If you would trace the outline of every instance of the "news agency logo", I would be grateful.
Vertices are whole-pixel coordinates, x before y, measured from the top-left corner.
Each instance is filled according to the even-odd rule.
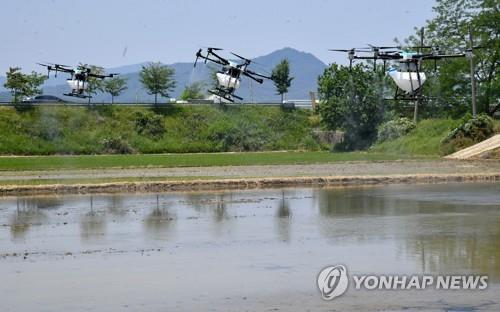
[[[354,284],[354,290],[422,290],[426,289],[445,290],[485,290],[488,286],[488,275],[352,275],[351,280]],[[317,281],[317,285],[324,300],[332,300],[340,296],[346,292],[350,282],[346,267],[342,265],[330,266],[325,268],[318,274]]]
[[[349,284],[346,266],[340,265],[335,266],[330,266],[323,269],[319,274],[317,280],[318,286],[324,300],[331,300],[342,295],[347,289]]]

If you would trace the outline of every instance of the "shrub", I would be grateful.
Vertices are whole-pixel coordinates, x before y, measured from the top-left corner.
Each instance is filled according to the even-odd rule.
[[[208,139],[216,144],[217,148],[223,151],[255,151],[262,150],[264,145],[267,143],[266,134],[263,129],[252,123],[240,120],[237,124],[232,122],[227,121],[219,122],[210,127]]]
[[[299,145],[299,148],[305,150],[310,150],[314,151],[321,150],[322,147],[321,146],[318,142],[318,141],[314,139],[312,135],[308,135],[302,139]]]
[[[153,114],[148,114],[141,112],[136,112],[135,119],[135,128],[138,133],[154,139],[160,138],[165,132],[165,127],[162,120],[161,116]]]
[[[482,114],[472,117],[468,113],[462,120],[459,126],[450,131],[446,137],[442,141],[441,153],[446,155],[484,140],[494,134],[494,123],[492,118],[485,114]]]
[[[240,131],[239,131],[234,123],[228,120],[222,120],[213,124],[208,130],[208,140],[214,143],[218,150],[228,152],[232,147],[237,146],[241,136]]]
[[[316,128],[320,126],[321,122],[321,118],[320,116],[315,114],[308,117],[308,123],[310,127]]]
[[[464,138],[468,138],[475,142],[479,142],[486,139],[494,133],[494,123],[492,118],[485,114],[481,114],[472,118],[468,115],[462,119],[462,121],[460,125],[451,131],[443,141],[443,143],[447,143],[455,139]]]
[[[129,154],[133,152],[133,150],[130,146],[127,141],[120,137],[109,137],[101,140],[101,144],[103,147],[102,153],[118,154]]]
[[[416,128],[416,124],[408,118],[399,118],[386,122],[379,126],[378,130],[378,134],[377,143],[380,143],[386,141],[390,141],[405,135],[411,131]]]

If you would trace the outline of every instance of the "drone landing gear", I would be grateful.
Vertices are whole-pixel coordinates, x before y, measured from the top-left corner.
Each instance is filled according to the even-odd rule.
[[[239,100],[243,100],[243,98],[233,94],[221,88],[217,88],[214,90],[208,90],[208,92],[214,95],[224,99],[232,103],[234,102],[234,98],[238,99]]]
[[[399,93],[399,88],[396,88],[396,90],[395,95],[393,100],[413,101],[415,101],[421,98],[422,98],[421,88],[416,89],[409,93],[403,92]]]
[[[92,98],[92,96],[82,94],[78,93],[66,93],[62,95],[66,96],[75,97],[79,98],[84,99]]]

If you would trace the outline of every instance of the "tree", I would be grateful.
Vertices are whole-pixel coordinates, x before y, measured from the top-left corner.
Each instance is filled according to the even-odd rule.
[[[498,110],[500,110],[500,102],[497,101],[500,97],[500,79],[498,73],[498,67],[500,64],[500,8],[497,0],[482,0],[479,6],[480,10],[473,20],[472,27],[475,32],[475,45],[485,47],[474,52],[477,56],[477,72],[479,88],[478,101],[483,110],[492,116]],[[495,104],[491,111],[489,108],[491,104]]]
[[[291,85],[291,81],[295,78],[290,76],[289,67],[289,63],[287,59],[284,59],[273,69],[271,77],[275,85],[277,92],[277,94],[281,95],[281,102],[283,104],[284,94],[288,92],[288,89]]]
[[[204,88],[204,84],[200,82],[195,82],[190,85],[186,86],[182,93],[180,97],[181,99],[186,101],[189,100],[197,99],[201,99],[205,98],[203,90]]]
[[[47,79],[45,75],[34,72],[34,71],[30,74],[23,74],[20,67],[11,67],[7,73],[6,72],[7,79],[4,87],[11,90],[11,92],[14,97],[14,102],[18,103],[20,98],[33,96],[42,93],[40,87],[44,82]]]
[[[117,77],[113,77],[113,78],[105,80],[104,83],[104,91],[110,94],[112,100],[112,104],[114,104],[114,98],[115,96],[119,96],[121,93],[127,89],[127,79],[125,78]]]
[[[155,98],[155,105],[157,104],[157,100],[158,94],[164,97],[169,97],[169,92],[173,91],[176,85],[176,83],[173,77],[175,72],[174,69],[167,66],[165,66],[158,62],[159,63],[151,63],[147,66],[142,66],[142,69],[140,73],[140,81],[149,94],[154,94]]]
[[[218,88],[219,84],[219,82],[217,76],[218,71],[217,67],[213,66],[213,64],[208,64],[210,65],[207,65],[209,72],[210,81],[209,86],[210,89],[214,89]]]
[[[500,109],[500,105],[496,102],[500,95],[500,79],[497,74],[500,61],[500,11],[497,0],[438,0],[433,8],[436,15],[433,19],[429,20],[425,28],[426,44],[437,46],[445,52],[462,51],[468,48],[469,34],[469,27],[471,27],[474,39],[474,46],[481,46],[481,49],[474,49],[475,76],[477,84],[478,111],[493,114],[496,110]],[[470,109],[471,97],[470,64],[467,58],[437,62],[439,74],[432,85],[428,83],[422,91],[433,97],[438,96],[446,107],[445,112],[451,112],[455,115],[462,115]],[[409,45],[419,45],[418,36],[412,35],[404,41]],[[435,64],[424,64],[424,70],[432,71]],[[491,104],[497,104],[491,111],[489,108]]]
[[[86,92],[88,96],[88,102],[90,105],[92,95],[98,94],[96,93],[99,91],[103,92],[104,84],[103,80],[96,77],[88,77],[87,79]],[[82,67],[90,68],[90,72],[93,74],[100,75],[104,75],[105,72],[103,67],[98,66],[94,65],[81,64],[78,66],[84,66]]]
[[[384,110],[384,106],[382,93],[383,91],[380,85],[380,77],[370,69],[360,64],[353,66],[351,70],[347,67],[334,64],[327,68],[318,80],[318,93],[321,99],[319,107],[319,111],[322,121],[329,130],[340,130],[344,131],[344,139],[343,143],[335,147],[347,150],[366,149],[377,139],[377,128],[383,120]]]

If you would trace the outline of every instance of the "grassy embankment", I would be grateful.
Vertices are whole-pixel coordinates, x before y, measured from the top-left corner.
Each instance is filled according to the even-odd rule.
[[[223,109],[210,106],[195,106],[183,107],[175,106],[161,110],[147,108],[101,107],[89,109],[81,107],[40,107],[20,112],[12,108],[0,108],[0,154],[28,155],[21,157],[0,157],[0,170],[40,170],[151,167],[223,166],[326,163],[331,162],[364,160],[371,161],[407,159],[436,158],[440,156],[441,141],[460,121],[447,119],[423,120],[414,131],[404,137],[373,146],[368,152],[332,153],[323,150],[312,134],[313,126],[309,121],[310,111],[284,111],[276,107],[230,107]],[[99,154],[109,152],[128,152],[132,155],[78,155],[83,154]],[[185,154],[153,154],[151,153],[193,152]],[[222,151],[246,151],[230,153],[205,153]],[[272,152],[285,149],[303,151]],[[73,154],[69,155],[54,155],[50,154]]]
[[[309,119],[310,111],[302,110],[285,111],[277,107],[249,106],[233,106],[222,108],[205,105],[195,106],[163,105],[163,108],[97,106],[92,108],[78,107],[37,107],[29,109],[17,110],[11,107],[0,107],[0,155],[42,155],[67,154],[71,155],[114,154],[188,153],[210,152],[246,151],[299,150],[321,150],[322,146],[314,139]]]
[[[450,131],[459,125],[460,121],[451,119],[428,119],[419,122],[417,128],[405,136],[373,146],[369,151],[380,153],[407,155],[421,155],[438,156],[442,155],[442,141]]]
[[[375,145],[369,150],[373,152],[390,154],[413,155],[425,155],[442,156],[449,153],[449,147],[443,146],[442,141],[452,129],[456,128],[460,124],[460,120],[444,119],[429,119],[419,122],[417,128],[415,129],[407,135],[394,140]],[[500,120],[494,120],[494,133],[500,133]]]

